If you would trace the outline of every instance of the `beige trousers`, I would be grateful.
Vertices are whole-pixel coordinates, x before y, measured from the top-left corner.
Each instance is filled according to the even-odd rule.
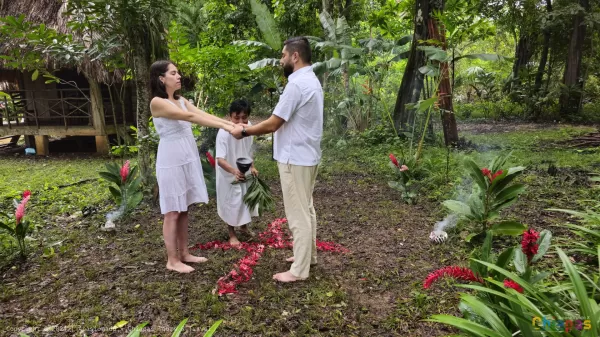
[[[309,277],[310,264],[317,264],[316,235],[317,223],[312,194],[314,189],[317,173],[317,166],[300,166],[289,164],[278,163],[278,166],[282,189],[285,212],[293,238],[293,249],[295,261],[290,268],[290,272],[296,277],[303,279]]]

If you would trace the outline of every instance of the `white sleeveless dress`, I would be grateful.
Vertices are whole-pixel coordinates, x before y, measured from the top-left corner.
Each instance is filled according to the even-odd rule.
[[[192,131],[190,122],[159,117],[153,119],[155,127],[160,139],[158,148],[156,166],[156,173],[159,190],[161,214],[165,214],[169,212],[184,212],[188,210],[188,206],[195,203],[208,203],[208,197],[207,188],[204,180],[202,168],[197,146]],[[180,98],[179,102],[182,110],[187,111],[184,101]],[[171,100],[167,101],[176,106]]]

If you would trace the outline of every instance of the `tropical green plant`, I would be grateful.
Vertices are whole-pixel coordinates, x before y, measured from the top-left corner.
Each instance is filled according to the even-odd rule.
[[[17,242],[21,256],[22,258],[26,257],[26,248],[25,239],[27,236],[33,229],[30,220],[24,219],[26,206],[29,201],[31,194],[29,191],[25,191],[20,204],[15,201],[16,209],[14,218],[4,213],[0,212],[0,230],[12,236]],[[10,225],[14,222],[14,226]]]
[[[201,162],[203,173],[204,178],[207,189],[208,195],[212,197],[216,196],[216,162],[214,158],[215,149],[209,149],[205,154],[205,156],[201,156]]]
[[[389,165],[394,171],[398,177],[398,180],[388,182],[388,185],[392,188],[400,192],[403,200],[409,204],[413,204],[417,196],[416,187],[414,183],[414,176],[413,171],[417,170],[415,158],[411,156],[405,157],[401,157],[399,161],[393,154],[389,155],[390,160]]]
[[[525,191],[525,185],[513,182],[526,168],[521,166],[503,169],[510,154],[504,156],[500,155],[494,158],[488,167],[480,168],[472,159],[466,158],[465,167],[469,175],[474,181],[472,194],[466,202],[455,200],[448,200],[442,203],[446,208],[460,216],[477,223],[481,226],[480,232],[472,233],[468,239],[475,235],[482,234],[489,229],[495,234],[518,235],[527,227],[515,221],[494,222],[500,215],[500,211],[512,205],[518,200],[518,196]]]
[[[109,189],[115,201],[119,206],[119,215],[124,215],[128,214],[138,206],[143,199],[143,195],[141,189],[141,178],[138,172],[137,166],[130,167],[130,163],[128,159],[120,168],[115,162],[105,164],[106,170],[99,172],[100,177],[116,186],[109,186]]]
[[[484,285],[460,285],[460,286],[477,292],[478,296],[462,293],[460,307],[464,317],[456,317],[448,315],[434,315],[426,321],[437,322],[453,326],[466,333],[478,336],[510,337],[516,334],[527,337],[540,336],[592,336],[597,337],[600,333],[600,307],[596,299],[590,295],[588,289],[599,290],[598,286],[589,281],[589,277],[585,275],[586,282],[581,278],[581,274],[562,250],[557,248],[557,252],[569,280],[551,287],[536,285],[537,279],[527,280],[499,265],[480,260],[474,260],[511,281],[511,283],[502,283],[490,277],[486,278]],[[500,302],[492,302],[490,298],[500,299]],[[597,252],[600,259],[600,245]]]

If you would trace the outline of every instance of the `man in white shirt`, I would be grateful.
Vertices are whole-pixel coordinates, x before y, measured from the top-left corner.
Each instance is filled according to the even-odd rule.
[[[317,174],[317,167],[321,159],[321,149],[320,144],[323,131],[323,115],[324,97],[321,85],[311,66],[311,51],[309,41],[303,37],[296,37],[285,41],[280,62],[288,82],[271,117],[267,120],[253,126],[238,127],[230,133],[238,139],[248,136],[260,135],[274,132],[274,158],[278,163],[286,216],[294,241],[294,256],[286,260],[293,263],[289,271],[276,274],[272,277],[279,282],[292,282],[305,279],[309,276],[310,265],[317,264],[316,237],[316,216],[312,196]]]

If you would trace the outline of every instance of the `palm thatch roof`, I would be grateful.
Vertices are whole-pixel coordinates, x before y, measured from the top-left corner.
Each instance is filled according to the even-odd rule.
[[[38,24],[44,23],[47,28],[51,28],[62,34],[72,34],[68,26],[68,17],[64,14],[66,10],[68,0],[0,0],[0,17],[13,16],[17,17],[24,14],[27,21]],[[63,63],[48,56],[44,59],[47,69],[51,71],[62,68],[71,68],[76,67],[79,72],[83,72],[87,77],[93,79],[98,82],[107,83],[121,82],[124,72],[118,71],[110,74],[100,61],[94,61],[88,58],[85,58],[77,64],[69,63]],[[19,41],[0,41],[0,55],[5,54],[10,50],[14,48],[21,48]],[[0,59],[0,69],[5,67],[6,61]]]

